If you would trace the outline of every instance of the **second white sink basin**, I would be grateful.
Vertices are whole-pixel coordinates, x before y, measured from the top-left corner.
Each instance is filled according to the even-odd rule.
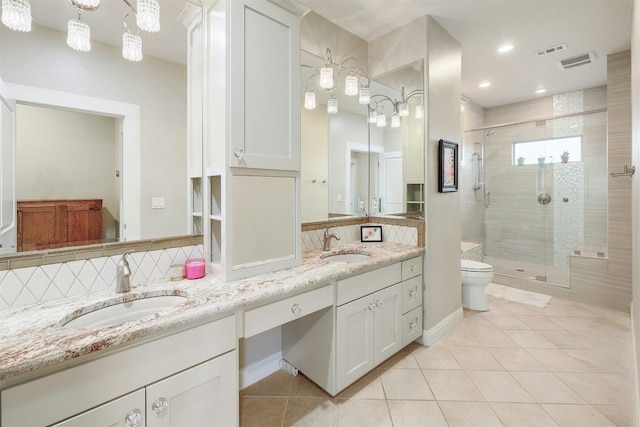
[[[77,316],[62,322],[62,325],[67,328],[75,329],[100,327],[133,320],[136,320],[165,311],[177,306],[186,301],[186,297],[175,295],[157,295],[116,303],[111,305],[107,305]]]
[[[370,254],[362,252],[354,252],[352,253],[341,253],[327,254],[321,257],[323,260],[331,262],[354,262],[369,258]]]

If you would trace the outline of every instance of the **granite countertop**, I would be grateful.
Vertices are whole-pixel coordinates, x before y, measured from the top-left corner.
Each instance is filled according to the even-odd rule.
[[[301,265],[287,269],[230,282],[224,282],[210,274],[201,279],[174,281],[161,280],[143,284],[132,284],[131,294],[141,297],[155,295],[182,295],[187,297],[184,303],[168,311],[141,319],[92,329],[73,329],[62,327],[60,323],[72,313],[79,314],[108,304],[116,298],[120,299],[131,298],[130,294],[117,294],[113,291],[56,300],[40,304],[0,311],[0,383],[20,375],[29,373],[115,346],[130,343],[138,339],[170,330],[224,317],[237,311],[308,290],[341,278],[421,255],[425,251],[422,247],[385,243],[355,243],[334,247],[331,252],[346,251],[365,251],[372,256],[360,261],[346,263],[324,261],[320,256],[326,252],[318,250],[304,253]]]

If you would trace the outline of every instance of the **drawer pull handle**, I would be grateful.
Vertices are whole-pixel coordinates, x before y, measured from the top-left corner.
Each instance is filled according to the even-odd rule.
[[[302,312],[302,308],[299,304],[295,303],[291,308],[291,312],[296,316],[299,316]]]
[[[168,401],[164,398],[161,397],[154,401],[152,405],[152,410],[155,414],[155,415],[160,417],[165,415],[168,411],[169,405]]]
[[[125,415],[125,426],[128,427],[139,427],[142,420],[142,415],[141,411],[137,409],[134,409]]]
[[[411,298],[415,298],[417,295],[417,290],[414,289],[409,292],[410,299]]]

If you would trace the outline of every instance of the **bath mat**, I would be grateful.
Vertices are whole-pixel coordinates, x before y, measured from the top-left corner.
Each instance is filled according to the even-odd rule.
[[[489,283],[485,288],[485,294],[511,301],[529,305],[544,309],[551,299],[552,297],[548,295],[519,289],[493,283]]]

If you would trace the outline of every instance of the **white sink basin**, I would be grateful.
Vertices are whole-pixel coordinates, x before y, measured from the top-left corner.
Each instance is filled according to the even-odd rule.
[[[62,322],[63,327],[74,329],[101,327],[123,322],[140,319],[149,316],[171,309],[186,301],[186,297],[174,295],[158,295],[107,305],[77,316]]]
[[[331,262],[353,262],[360,261],[369,257],[370,254],[362,252],[352,253],[340,253],[328,254],[321,256],[321,259]]]

